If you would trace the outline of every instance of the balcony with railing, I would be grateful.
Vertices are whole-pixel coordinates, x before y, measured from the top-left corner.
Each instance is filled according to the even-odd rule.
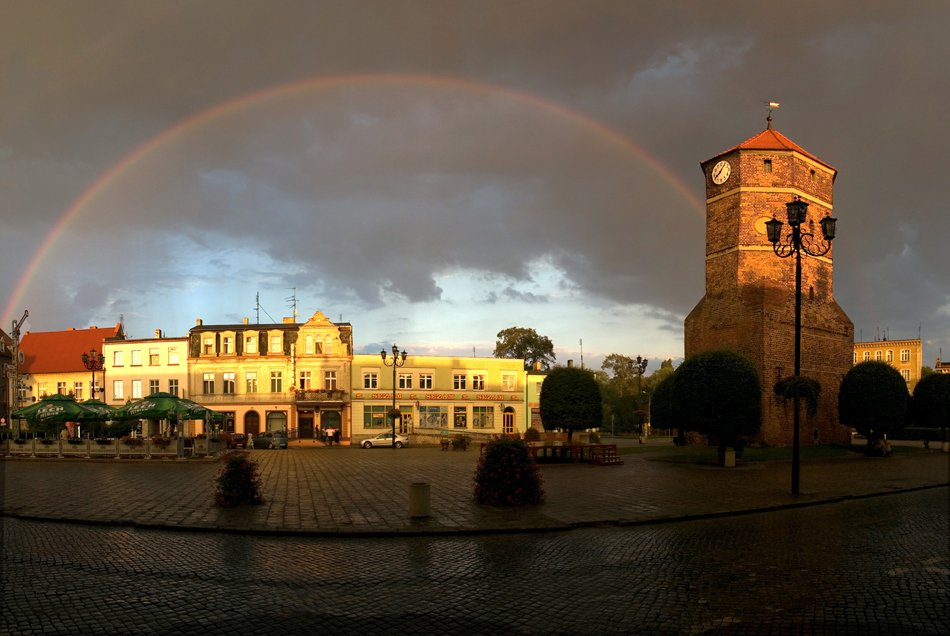
[[[335,403],[344,402],[346,395],[346,391],[339,389],[301,389],[296,391],[296,403],[312,403],[331,402]]]

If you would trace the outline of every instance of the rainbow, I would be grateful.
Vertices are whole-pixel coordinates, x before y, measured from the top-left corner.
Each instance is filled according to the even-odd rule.
[[[127,171],[164,146],[168,142],[221,116],[261,102],[309,91],[368,84],[408,86],[417,85],[441,87],[504,96],[564,117],[636,156],[675,188],[700,215],[705,215],[704,206],[682,181],[665,166],[651,157],[627,138],[603,124],[581,113],[531,94],[492,84],[446,77],[405,74],[364,74],[311,79],[282,85],[247,94],[208,109],[176,124],[143,143],[111,167],[80,195],[48,233],[25,267],[4,308],[1,325],[9,324],[16,307],[20,302],[32,278],[58,238],[69,224],[101,194]]]

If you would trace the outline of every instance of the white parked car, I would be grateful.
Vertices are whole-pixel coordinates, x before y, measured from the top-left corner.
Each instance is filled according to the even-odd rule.
[[[381,433],[374,437],[367,439],[362,442],[362,447],[367,449],[375,447],[388,448],[401,448],[409,444],[409,436],[396,433],[395,440],[395,444],[393,444],[393,433],[390,431]]]

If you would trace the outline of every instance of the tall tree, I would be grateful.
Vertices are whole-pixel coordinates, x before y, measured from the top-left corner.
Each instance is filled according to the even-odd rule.
[[[917,426],[928,428],[941,429],[941,441],[947,441],[947,428],[950,424],[950,375],[936,373],[932,373],[919,381],[914,390],[911,412],[912,423]]]
[[[492,357],[503,358],[525,359],[525,369],[530,369],[535,362],[540,362],[543,369],[549,369],[555,358],[553,343],[548,337],[539,335],[534,329],[516,327],[512,327],[498,332],[496,344]]]
[[[540,415],[546,429],[566,429],[570,433],[575,430],[584,430],[601,426],[602,422],[602,401],[599,387],[592,371],[571,367],[558,367],[551,371],[545,379],[543,390],[540,397]]]

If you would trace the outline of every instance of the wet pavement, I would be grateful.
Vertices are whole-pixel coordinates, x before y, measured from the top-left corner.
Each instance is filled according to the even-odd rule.
[[[948,488],[942,487],[828,504],[736,516],[625,527],[584,528],[563,532],[495,534],[465,536],[325,537],[243,535],[227,533],[151,530],[4,519],[0,631],[5,634],[334,634],[484,634],[494,636],[625,634],[950,634]],[[572,466],[546,469],[552,494],[575,472]],[[181,486],[159,468],[147,475]],[[302,470],[288,455],[281,471]],[[136,482],[123,489],[123,500],[134,499]],[[201,474],[202,465],[182,467]],[[589,469],[591,475],[620,473]]]
[[[3,510],[6,517],[133,525],[137,527],[311,535],[444,534],[566,529],[594,525],[623,525],[789,507],[948,484],[950,455],[938,451],[899,453],[890,459],[858,457],[802,461],[800,496],[790,495],[790,462],[745,463],[734,469],[659,460],[656,453],[625,455],[622,467],[564,464],[544,465],[542,471],[548,500],[542,505],[519,509],[481,507],[472,502],[472,481],[479,451],[440,451],[436,446],[370,450],[337,446],[251,451],[260,466],[265,505],[224,511],[213,504],[214,480],[222,464],[204,460],[166,460],[6,459],[0,464],[5,479]],[[413,521],[408,514],[408,488],[414,481],[431,484],[431,517]]]

